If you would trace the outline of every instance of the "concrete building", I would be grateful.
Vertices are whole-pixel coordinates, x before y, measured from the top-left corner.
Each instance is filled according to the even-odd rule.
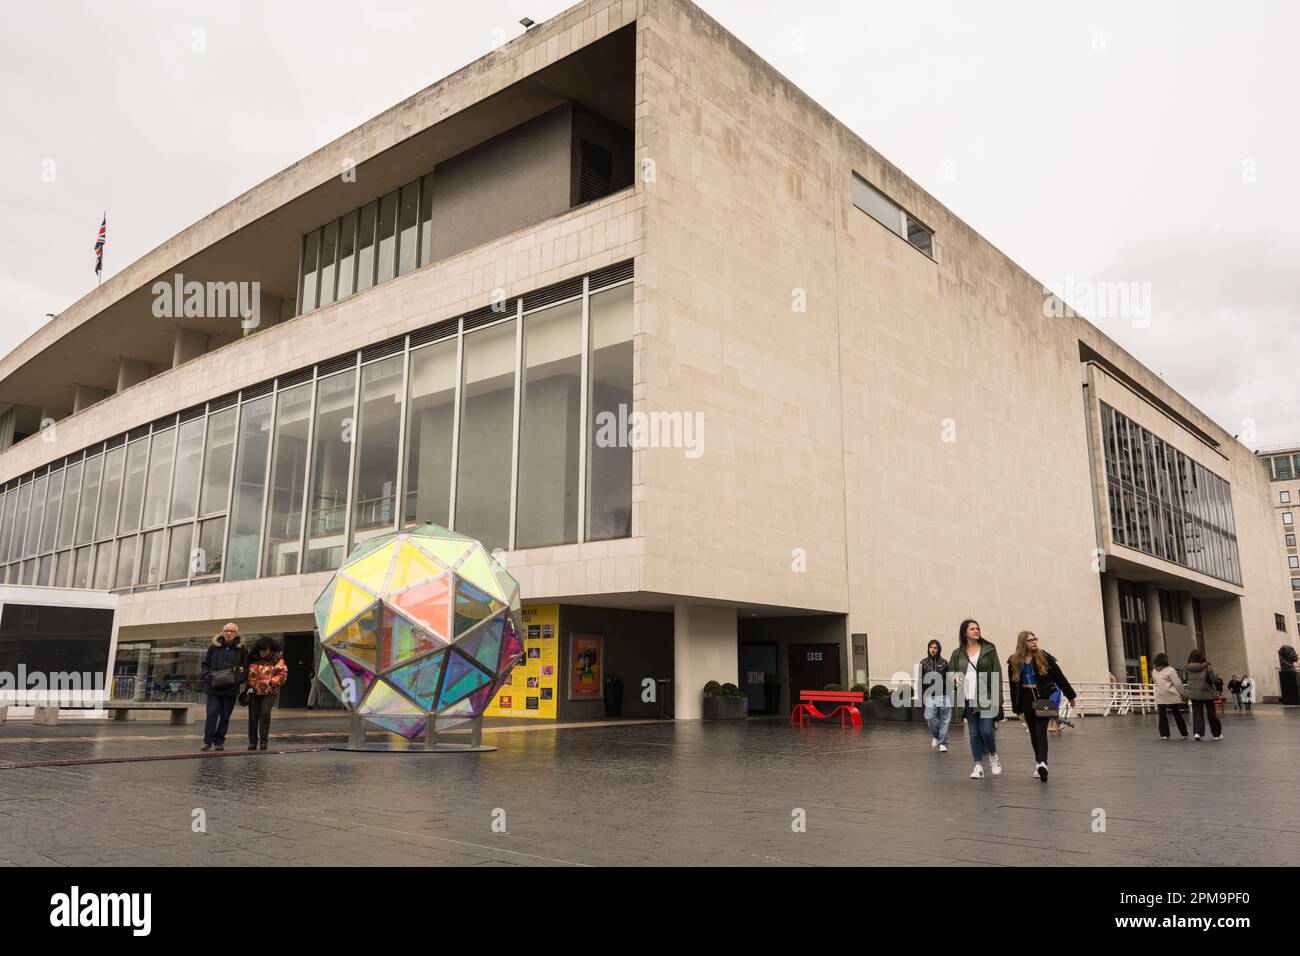
[[[1274,528],[1281,542],[1294,603],[1295,627],[1283,627],[1279,621],[1279,630],[1286,630],[1292,638],[1300,631],[1300,552],[1297,548],[1297,518],[1300,514],[1300,445],[1266,447],[1257,451],[1271,480],[1269,493],[1274,512]]]
[[[1202,643],[1218,669],[1272,673],[1274,621],[1291,599],[1259,460],[1165,382],[1089,324],[691,3],[680,0],[587,0],[413,96],[220,208],[106,281],[0,360],[0,393],[22,438],[0,451],[1,561],[8,581],[120,590],[121,643],[155,684],[178,681],[221,621],[287,637],[291,663],[309,652],[313,601],[344,554],[361,539],[416,521],[449,524],[500,550],[529,607],[555,610],[560,718],[598,713],[599,700],[571,693],[573,635],[603,637],[605,670],[627,681],[625,715],[655,713],[641,682],[670,677],[676,717],[698,717],[706,680],[739,681],[755,708],[786,712],[795,690],[909,672],[932,636],[951,650],[959,620],[974,616],[1005,653],[1021,628],[1034,629],[1075,680],[1139,674],[1143,656]]]

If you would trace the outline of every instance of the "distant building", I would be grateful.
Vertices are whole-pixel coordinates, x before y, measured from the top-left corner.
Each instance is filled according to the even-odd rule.
[[[1275,514],[1274,526],[1282,541],[1294,604],[1296,628],[1285,628],[1293,639],[1300,630],[1300,552],[1297,548],[1297,518],[1300,514],[1300,445],[1261,448],[1259,454],[1271,480],[1269,492]]]

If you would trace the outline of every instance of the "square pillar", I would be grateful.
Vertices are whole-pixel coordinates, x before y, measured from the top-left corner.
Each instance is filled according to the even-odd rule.
[[[1148,667],[1150,671],[1150,662],[1155,655],[1166,651],[1166,644],[1160,598],[1160,589],[1156,583],[1145,583],[1144,588],[1144,601],[1146,605],[1146,609],[1148,640]]]
[[[1104,572],[1101,579],[1102,598],[1108,663],[1110,672],[1118,681],[1123,682],[1126,678],[1125,658],[1122,631],[1118,579],[1113,572]]]
[[[693,720],[702,717],[702,695],[704,684],[713,679],[721,683],[738,683],[738,641],[736,608],[727,606],[677,604],[674,609],[674,664],[673,685],[675,718]]]

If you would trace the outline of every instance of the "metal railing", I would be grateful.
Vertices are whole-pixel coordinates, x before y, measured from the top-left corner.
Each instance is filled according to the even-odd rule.
[[[1137,711],[1146,713],[1155,711],[1154,685],[1137,682],[1127,683],[1101,681],[1097,682],[1076,682],[1072,685],[1076,693],[1077,706],[1074,712],[1076,716],[1094,716],[1125,715]],[[868,688],[881,683],[892,690],[904,684],[915,691],[915,678],[870,678]],[[1010,686],[1004,675],[1002,682],[1004,710],[1009,714],[1011,710]]]

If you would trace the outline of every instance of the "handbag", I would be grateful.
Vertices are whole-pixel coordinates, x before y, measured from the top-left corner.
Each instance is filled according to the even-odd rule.
[[[1033,703],[1033,710],[1036,716],[1041,719],[1056,719],[1058,716],[1058,705],[1049,698],[1043,698],[1035,696]]]
[[[237,703],[241,706],[249,706],[251,702],[250,688],[246,686],[237,694]]]
[[[211,686],[213,690],[226,689],[235,686],[238,681],[235,669],[211,670]]]

